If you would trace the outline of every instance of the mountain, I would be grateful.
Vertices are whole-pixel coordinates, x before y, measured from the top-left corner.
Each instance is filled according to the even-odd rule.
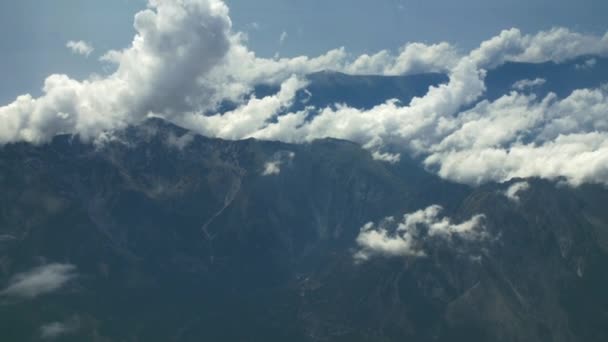
[[[488,72],[486,79],[488,90],[486,96],[489,100],[493,100],[509,92],[517,81],[524,80],[543,80],[542,84],[535,85],[531,90],[539,96],[544,97],[551,91],[561,98],[567,97],[574,89],[596,88],[606,83],[608,75],[608,59],[591,56],[584,56],[572,60],[560,63],[551,62],[541,63],[523,63],[509,62]]]
[[[447,83],[449,79],[447,75],[439,73],[429,73],[399,76],[357,75],[351,75],[330,71],[324,71],[307,75],[308,87],[298,93],[295,103],[288,111],[299,111],[308,106],[323,108],[339,104],[345,104],[358,109],[369,109],[394,98],[403,104],[407,104],[415,97],[423,97],[430,87]],[[528,94],[533,94],[542,99],[552,92],[560,99],[567,98],[575,89],[596,88],[605,85],[608,78],[608,58],[585,56],[558,63],[553,62],[537,63],[509,62],[487,71],[485,79],[486,91],[480,100],[493,101],[516,90]],[[277,93],[280,87],[261,83],[252,91],[258,98]],[[221,107],[222,111],[234,109],[235,105],[228,103]]]
[[[449,80],[446,75],[438,73],[428,73],[399,76],[352,75],[331,71],[323,71],[307,75],[306,79],[308,86],[303,90],[298,92],[295,103],[289,110],[294,111],[302,110],[307,106],[322,108],[339,104],[346,104],[352,107],[363,109],[368,109],[392,99],[396,99],[403,103],[409,103],[413,97],[423,97],[430,87],[445,83]],[[255,87],[253,94],[259,98],[277,93],[279,89],[277,85],[261,84]],[[227,104],[221,110],[232,109],[234,105]]]
[[[449,182],[424,169],[416,159],[403,156],[395,165],[373,159],[368,150],[348,141],[328,139],[299,144],[252,140],[230,141],[203,137],[159,119],[152,119],[118,133],[103,144],[86,143],[73,136],[58,136],[46,145],[8,144],[0,147],[0,329],[3,341],[37,341],[44,338],[62,341],[474,341],[608,341],[608,272],[604,271],[608,260],[608,191],[604,186],[589,184],[574,188],[558,180],[520,179],[474,187]],[[405,103],[448,79],[439,73],[396,77],[356,76],[324,72],[310,75],[308,86],[292,109],[341,103],[365,109],[395,97]],[[506,92],[519,80],[543,78],[546,82],[531,90],[542,96],[552,90],[562,97],[578,87],[598,87],[605,78],[606,60],[596,59],[593,73],[583,67],[589,58],[558,64],[509,63],[487,73],[488,100]],[[433,235],[427,226],[414,235],[419,254],[380,254],[361,260],[363,227],[398,224],[403,217],[437,205],[443,207],[439,227],[465,223],[477,216],[484,230],[475,239],[460,234]],[[277,90],[263,84],[254,91],[259,97]]]
[[[1,234],[0,282],[7,285],[13,275],[53,262],[75,265],[78,275],[58,291],[28,299],[3,297],[0,307],[0,327],[5,341],[37,341],[41,325],[49,322],[77,320],[79,329],[60,337],[66,341],[285,341],[471,341],[602,341],[607,339],[608,275],[604,270],[608,255],[608,218],[601,203],[607,203],[608,191],[600,186],[585,186],[575,189],[542,180],[529,179],[530,187],[516,204],[502,194],[511,184],[490,184],[476,189],[443,181],[407,160],[393,165],[374,160],[369,153],[353,143],[328,139],[300,145],[250,140],[225,141],[198,136],[156,119],[126,130],[116,141],[97,147],[63,135],[46,145],[11,144],[0,149]],[[375,258],[360,264],[353,257],[360,228],[367,222],[411,212],[433,204],[441,204],[449,216],[460,221],[482,212],[490,239],[477,242],[429,242],[427,257]],[[279,171],[267,172],[268,161],[279,161]],[[188,145],[175,143],[188,138]]]

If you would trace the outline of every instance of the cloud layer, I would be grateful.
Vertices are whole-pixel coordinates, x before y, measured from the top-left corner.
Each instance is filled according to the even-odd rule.
[[[59,264],[55,263],[38,267],[26,272],[15,275],[9,282],[9,284],[0,294],[11,297],[33,298],[45,294],[53,292],[58,290],[76,276],[75,271],[75,266],[68,264]]]
[[[602,36],[585,35],[561,27],[529,35],[515,29],[506,30],[484,42],[476,49],[464,54],[447,42],[433,44],[409,43],[396,53],[386,50],[371,55],[351,56],[341,47],[317,57],[260,58],[247,48],[245,35],[233,31],[228,8],[222,0],[149,0],[147,8],[134,16],[136,34],[130,46],[120,51],[109,51],[100,59],[115,66],[115,71],[105,76],[93,76],[81,82],[64,75],[51,75],[46,79],[41,97],[21,96],[12,103],[0,108],[0,144],[21,141],[43,143],[61,133],[78,134],[82,139],[101,141],[111,132],[139,122],[153,114],[204,135],[229,139],[259,138],[299,143],[327,137],[351,140],[369,149],[377,159],[395,162],[403,152],[419,159],[429,169],[450,180],[471,184],[507,180],[514,177],[564,178],[573,185],[589,182],[608,184],[608,155],[607,88],[579,89],[561,100],[552,94],[540,99],[529,93],[530,87],[543,84],[541,79],[523,80],[514,85],[514,91],[492,102],[483,101],[486,71],[509,61],[526,62],[562,62],[580,56],[608,56],[608,33]],[[391,100],[366,111],[342,105],[328,108],[307,108],[299,112],[288,112],[298,92],[306,87],[303,75],[326,69],[356,74],[398,75],[425,72],[443,72],[449,75],[449,83],[429,88],[427,94],[405,105]],[[281,84],[279,93],[262,98],[249,96],[253,86],[260,83]],[[237,109],[222,113],[216,112],[223,100],[238,103]]]
[[[418,211],[404,215],[402,221],[397,221],[392,217],[388,217],[378,224],[370,223],[363,226],[357,239],[359,249],[354,256],[357,261],[365,261],[375,256],[394,257],[422,257],[426,255],[426,242],[434,238],[449,240],[456,236],[466,240],[478,240],[486,237],[482,222],[484,215],[477,215],[468,220],[458,224],[453,223],[451,219],[444,217],[439,217],[443,207],[435,205]]]

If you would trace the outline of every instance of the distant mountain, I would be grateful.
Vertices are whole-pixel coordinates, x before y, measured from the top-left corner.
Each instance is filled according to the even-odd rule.
[[[367,109],[395,98],[404,104],[408,104],[412,98],[425,96],[429,87],[449,82],[448,75],[433,73],[399,76],[351,75],[329,71],[325,71],[308,75],[309,86],[298,94],[298,100],[290,110],[300,110],[307,106],[322,108],[338,104],[346,104],[354,108]],[[608,78],[608,58],[588,56],[560,63],[549,62],[545,63],[520,63],[510,62],[488,71],[485,79],[487,89],[482,99],[493,101],[502,96],[509,94],[520,81],[531,81],[533,83],[516,90],[535,94],[541,98],[552,92],[560,98],[566,98],[574,89],[595,88],[605,85]],[[278,92],[278,86],[260,85],[254,91],[256,96],[261,97]],[[535,79],[538,83],[534,84]]]
[[[0,298],[0,329],[4,341],[37,341],[43,336],[69,341],[585,341],[608,341],[608,272],[604,271],[608,261],[608,189],[590,185],[573,188],[535,178],[473,188],[444,181],[405,158],[395,165],[374,160],[367,151],[350,142],[329,139],[298,145],[253,140],[225,141],[196,135],[155,118],[123,132],[103,146],[95,146],[67,136],[58,136],[48,145],[9,144],[0,148],[0,286],[6,289]],[[391,216],[398,217],[435,204],[444,207],[444,213],[458,223],[482,213],[487,238],[479,241],[429,239],[425,256],[378,257],[356,263],[357,238],[363,225]],[[400,79],[361,78],[351,83],[346,75],[313,74],[311,101],[321,104],[340,99],[353,100],[373,82],[387,82],[387,96],[406,88]],[[50,264],[72,265],[71,274],[47,272],[34,275],[30,270]],[[510,186],[526,181],[529,187],[514,199],[507,196]],[[62,287],[32,290],[38,285],[61,281]],[[441,76],[431,75],[428,82],[441,82]],[[322,87],[341,88],[332,94]]]
[[[488,72],[486,79],[487,89],[487,98],[493,100],[509,92],[515,83],[521,80],[531,80],[542,79],[543,83],[528,89],[542,97],[546,96],[547,92],[552,92],[561,98],[567,97],[574,89],[595,88],[607,83],[608,75],[608,59],[591,56],[587,56],[561,63],[550,62],[544,63],[518,63],[510,62]]]
[[[399,76],[352,75],[331,71],[323,71],[307,75],[308,86],[297,94],[297,100],[289,110],[295,111],[300,110],[308,106],[314,106],[318,108],[322,108],[339,104],[346,104],[352,107],[364,109],[369,109],[388,100],[396,99],[406,104],[410,102],[412,98],[424,96],[427,92],[429,87],[448,82],[448,76],[437,73],[433,73]],[[260,84],[255,88],[253,93],[259,98],[277,93],[279,87],[275,85]]]

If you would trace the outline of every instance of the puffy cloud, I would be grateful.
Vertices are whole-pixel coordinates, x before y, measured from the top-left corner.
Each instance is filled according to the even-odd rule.
[[[263,128],[252,136],[262,139],[275,139],[299,142],[329,137],[350,140],[360,143],[373,150],[390,143],[409,144],[416,148],[423,143],[422,138],[436,135],[435,131],[444,129],[438,124],[442,117],[450,115],[456,112],[464,105],[473,101],[482,94],[485,89],[485,85],[482,79],[483,75],[468,58],[463,58],[451,72],[451,78],[449,83],[430,88],[427,94],[423,97],[413,99],[409,105],[403,107],[395,101],[389,101],[366,111],[346,106],[338,106],[334,108],[325,108],[316,113],[310,120],[306,120],[308,113],[292,113],[282,116],[275,122],[269,123]]]
[[[438,172],[440,176],[456,181],[471,184],[479,184],[490,181],[504,181],[518,177],[540,177],[548,179],[564,178],[572,185],[579,185],[583,183],[601,183],[608,184],[608,169],[603,163],[608,159],[608,122],[604,114],[608,112],[608,93],[603,89],[582,89],[575,91],[565,99],[559,100],[552,94],[541,100],[532,95],[525,95],[514,93],[503,97],[492,103],[485,101],[454,119],[456,128],[428,150],[430,154],[425,158],[425,164]]]
[[[291,151],[279,151],[273,155],[272,159],[264,164],[264,170],[262,171],[262,175],[265,176],[277,175],[281,173],[281,166],[285,164],[290,164],[295,157],[295,153]]]
[[[73,53],[81,55],[88,57],[94,50],[93,46],[90,44],[84,41],[69,41],[66,43],[66,47],[70,49]]]
[[[523,91],[529,89],[535,88],[543,85],[546,83],[546,79],[541,78],[538,78],[534,79],[526,79],[520,80],[516,82],[512,85],[512,88],[516,90]]]
[[[28,95],[21,96],[13,103],[0,108],[0,143],[22,140],[37,143],[47,141],[55,135],[63,133],[79,134],[84,139],[94,138],[104,131],[119,129],[143,119],[151,112],[160,112],[171,115],[196,106],[204,107],[211,96],[199,84],[199,78],[205,75],[224,57],[230,46],[230,32],[231,24],[226,5],[220,0],[195,0],[165,1],[149,0],[149,8],[136,14],[134,24],[137,33],[130,47],[120,51],[111,51],[104,59],[116,62],[116,71],[105,77],[94,76],[82,82],[71,79],[65,75],[52,75],[47,78],[43,89],[44,95],[38,99]]]
[[[76,276],[75,271],[75,266],[68,264],[59,264],[55,263],[38,267],[26,272],[15,275],[9,282],[9,285],[0,294],[7,296],[14,297],[32,298],[59,290],[59,289]]]
[[[587,55],[608,56],[608,33],[601,37],[573,32],[565,28],[555,28],[548,31],[542,31],[532,35],[523,34],[519,29],[514,28],[502,31],[499,35],[483,43],[479,53],[473,56],[481,67],[491,68],[509,61],[536,63],[551,61],[558,63],[581,56]]]
[[[396,256],[421,257],[426,255],[426,241],[433,238],[450,239],[457,236],[465,240],[478,240],[486,237],[482,222],[484,215],[477,215],[466,221],[456,224],[446,217],[440,218],[441,206],[433,205],[425,209],[404,215],[403,219],[398,222],[392,217],[386,218],[378,224],[368,223],[362,227],[359,235],[356,239],[359,249],[354,256],[356,260],[363,261],[375,256],[395,257]]]
[[[549,61],[560,62],[580,56],[589,55],[608,56],[608,33],[601,37],[573,32],[565,28],[555,28],[548,31],[542,31],[534,35],[526,35],[522,37],[524,50],[520,54],[513,57],[512,60],[526,62],[540,62]]]
[[[373,55],[364,55],[352,58],[343,47],[331,50],[317,57],[299,56],[291,58],[274,58],[270,59],[257,57],[255,53],[246,47],[243,35],[235,34],[232,38],[231,49],[227,54],[223,63],[215,69],[207,79],[211,83],[224,89],[222,95],[233,100],[237,99],[253,85],[261,83],[279,84],[295,74],[301,76],[312,73],[327,70],[356,74],[400,75],[427,72],[447,72],[457,63],[460,57],[455,48],[447,43],[428,45],[420,43],[410,43],[403,47],[397,56],[386,50],[381,51]]]
[[[520,193],[525,191],[529,189],[531,185],[527,182],[517,182],[513,184],[504,192],[505,196],[512,201],[516,203],[520,203]]]
[[[421,43],[409,43],[402,48],[399,54],[395,56],[386,50],[381,51],[371,56],[366,54],[358,57],[350,64],[344,67],[342,71],[353,74],[369,74],[396,75],[411,74],[429,72],[447,72],[456,65],[460,58],[459,54],[455,48],[446,42],[436,44],[428,45]]]
[[[535,95],[512,92],[492,102],[482,100],[469,110],[460,113],[460,108],[476,101],[485,90],[484,73],[477,63],[481,56],[496,53],[494,45],[483,45],[465,57],[451,70],[449,83],[430,88],[425,96],[413,99],[409,105],[403,106],[392,100],[368,110],[342,106],[321,109],[312,115],[307,111],[282,115],[250,136],[262,139],[276,139],[293,142],[300,142],[329,137],[355,141],[370,149],[377,160],[395,156],[382,151],[386,145],[398,146],[416,156],[422,156],[427,167],[447,179],[474,185],[492,181],[505,181],[515,177],[539,177],[554,179],[565,177],[573,186],[587,182],[608,183],[604,165],[608,126],[605,114],[608,110],[608,98],[606,89],[578,89],[562,100],[552,93],[539,100]]]
[[[606,184],[608,180],[608,135],[599,133],[589,133],[585,134],[575,134],[560,136],[553,141],[540,145],[518,143],[506,148],[489,147],[477,149],[458,151],[437,156],[433,156],[433,162],[440,164],[439,176],[456,181],[472,184],[479,184],[490,181],[504,181],[519,177],[531,177],[535,176],[547,179],[556,179],[565,178],[571,185],[576,186],[585,183],[601,183]]]
[[[263,176],[276,175],[280,174],[281,169],[280,168],[280,163],[275,161],[271,161],[264,164],[264,170],[262,173]]]
[[[267,125],[269,120],[275,117],[292,105],[296,95],[296,92],[304,86],[306,82],[294,76],[285,81],[281,86],[280,91],[276,94],[259,99],[255,97],[250,98],[246,103],[231,111],[222,114],[212,115],[201,115],[197,112],[185,113],[178,117],[174,117],[173,121],[182,126],[208,136],[218,137],[226,139],[241,139],[254,137],[255,133]]]

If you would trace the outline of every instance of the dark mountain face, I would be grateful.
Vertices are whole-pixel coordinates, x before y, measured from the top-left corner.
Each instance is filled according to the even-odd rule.
[[[608,341],[608,272],[604,271],[608,261],[608,190],[596,184],[575,188],[534,178],[473,188],[444,181],[404,156],[397,165],[374,160],[366,150],[350,142],[329,139],[298,145],[250,140],[230,141],[204,138],[156,119],[119,133],[115,139],[99,147],[74,138],[62,135],[46,145],[11,144],[0,147],[0,290],[0,329],[3,341],[35,341],[46,338],[69,341],[591,341]],[[460,223],[482,213],[485,238],[471,241],[457,236],[447,239],[430,237],[422,241],[426,256],[375,256],[366,261],[355,260],[362,226],[391,216],[398,218],[433,205],[442,205],[445,215]],[[302,91],[294,108],[342,103],[365,109],[395,97],[405,103],[448,78],[434,74],[388,78],[321,73],[309,76],[308,93]],[[577,67],[587,59],[556,65],[509,64],[487,73],[488,98],[505,92],[519,79],[546,78],[546,83],[534,90],[541,95],[553,90],[561,97],[575,88],[599,85],[606,62],[597,58],[594,73]],[[510,186],[525,181],[530,185],[514,199],[505,195]],[[55,265],[64,273],[31,272]],[[255,92],[259,96],[276,91],[262,85]],[[12,295],[17,282],[21,296]],[[40,287],[55,282],[63,286]]]

